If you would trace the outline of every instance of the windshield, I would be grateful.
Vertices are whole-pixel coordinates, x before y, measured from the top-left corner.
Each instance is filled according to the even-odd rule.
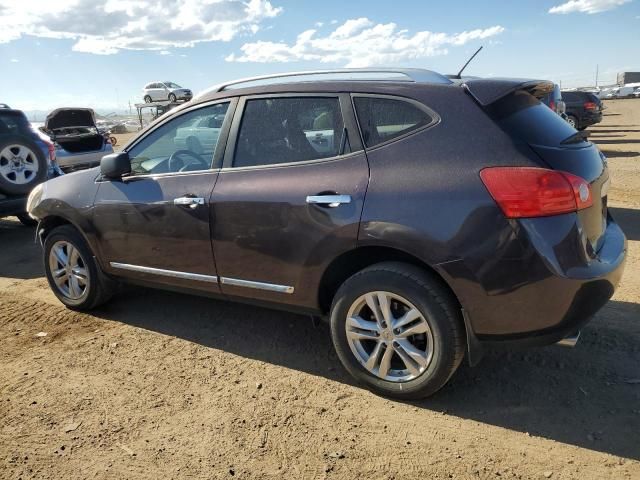
[[[164,82],[165,86],[169,88],[182,88],[181,86],[175,83],[171,82]]]

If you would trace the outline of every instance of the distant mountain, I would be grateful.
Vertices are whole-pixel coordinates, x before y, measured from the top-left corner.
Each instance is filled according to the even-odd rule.
[[[32,122],[44,122],[45,118],[50,112],[50,110],[25,110],[24,112],[28,118]],[[96,117],[98,118],[118,116],[130,116],[129,110],[105,110],[97,109],[96,112]],[[135,108],[133,112],[135,115]]]

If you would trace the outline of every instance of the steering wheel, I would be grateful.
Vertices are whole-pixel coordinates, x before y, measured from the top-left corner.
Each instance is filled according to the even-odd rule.
[[[195,162],[189,162],[185,164],[185,160],[181,156],[186,155],[194,159],[196,163],[200,164],[204,169],[208,169],[210,166],[200,155],[192,151],[188,150],[178,150],[171,154],[168,160],[168,170],[171,172],[180,171],[178,172],[186,171],[184,170]]]

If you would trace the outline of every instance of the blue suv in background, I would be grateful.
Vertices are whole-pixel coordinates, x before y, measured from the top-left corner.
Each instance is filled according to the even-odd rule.
[[[25,114],[19,110],[11,109],[7,104],[0,104],[0,217],[15,215],[24,225],[34,225],[35,221],[26,214],[26,199],[31,190],[37,185],[50,178],[56,177],[63,174],[56,162],[56,152],[54,144],[43,134],[32,128]]]

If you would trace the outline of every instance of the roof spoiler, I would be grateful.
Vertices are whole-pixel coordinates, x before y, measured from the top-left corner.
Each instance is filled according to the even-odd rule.
[[[550,81],[500,78],[494,79],[470,79],[464,82],[463,86],[474,98],[479,104],[485,107],[516,91],[522,90],[527,92],[537,98],[541,98],[554,90],[554,83]]]

